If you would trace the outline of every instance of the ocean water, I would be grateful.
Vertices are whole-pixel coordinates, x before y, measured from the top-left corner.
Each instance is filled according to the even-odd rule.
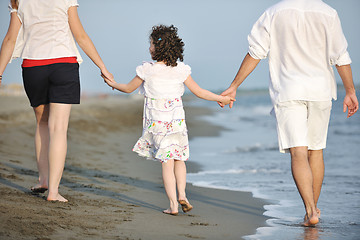
[[[237,100],[232,110],[222,110],[214,103],[201,100],[192,101],[190,104],[207,107],[217,110],[215,115],[203,117],[202,120],[225,126],[228,130],[222,131],[220,136],[195,138],[190,141],[191,161],[199,163],[202,167],[201,172],[188,174],[187,180],[197,186],[252,192],[254,197],[262,198],[268,200],[269,204],[265,206],[265,215],[270,218],[267,222],[267,226],[257,229],[256,235],[246,236],[245,239],[271,240],[275,239],[280,240],[304,239],[309,240],[351,240],[360,239],[360,112],[348,120],[342,110],[342,101],[345,94],[343,90],[338,90],[338,101],[333,102],[333,106],[329,129],[327,147],[324,152],[325,166],[325,176],[321,195],[318,204],[322,212],[320,223],[315,227],[304,227],[300,225],[303,219],[305,211],[302,202],[292,178],[290,166],[290,156],[286,154],[281,154],[278,150],[277,136],[274,117],[269,114],[272,108],[267,91],[247,91],[238,93]]]

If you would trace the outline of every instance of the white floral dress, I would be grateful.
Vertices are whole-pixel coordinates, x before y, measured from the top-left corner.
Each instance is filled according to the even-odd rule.
[[[143,122],[143,128],[142,135],[135,145],[133,151],[146,158],[162,162],[166,162],[171,159],[187,161],[189,157],[189,149],[187,129],[185,121],[185,113],[183,107],[181,96],[183,95],[185,87],[183,83],[192,72],[189,66],[179,62],[177,67],[164,66],[163,64],[145,63],[136,69],[137,75],[144,80],[140,93],[145,95],[144,103]]]

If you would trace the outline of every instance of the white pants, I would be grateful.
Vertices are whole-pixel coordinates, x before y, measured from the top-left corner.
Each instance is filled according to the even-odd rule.
[[[274,111],[277,122],[277,128],[279,147],[280,152],[289,152],[289,149],[294,147],[307,146],[309,150],[318,150],[326,148],[327,133],[332,105],[332,101],[303,101],[298,100],[294,101],[290,101],[278,103],[274,107]]]

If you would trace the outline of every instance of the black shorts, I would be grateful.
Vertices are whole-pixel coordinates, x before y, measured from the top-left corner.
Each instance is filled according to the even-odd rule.
[[[43,66],[29,67],[23,67],[22,69],[24,88],[32,107],[36,107],[43,104],[55,103],[74,104],[80,104],[80,90],[79,67],[79,63],[57,63]]]

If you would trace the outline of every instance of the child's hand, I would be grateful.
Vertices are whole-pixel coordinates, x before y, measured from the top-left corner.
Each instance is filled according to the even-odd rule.
[[[108,86],[112,87],[113,91],[116,86],[117,82],[115,80],[111,80],[106,77],[107,76],[101,75],[103,78],[105,83],[109,85]]]
[[[232,97],[228,96],[220,96],[220,100],[219,102],[224,106],[229,104],[235,101],[236,101],[236,99]]]

